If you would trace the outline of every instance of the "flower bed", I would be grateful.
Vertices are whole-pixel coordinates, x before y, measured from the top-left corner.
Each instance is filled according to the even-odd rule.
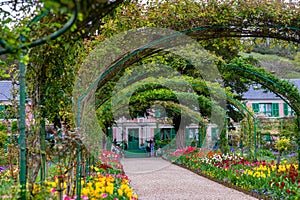
[[[296,199],[300,197],[300,176],[298,172],[298,164],[283,164],[279,166],[278,170],[276,169],[276,165],[274,161],[272,162],[247,160],[238,154],[230,154],[224,155],[219,152],[214,152],[193,147],[188,147],[183,149],[175,151],[173,154],[173,162],[179,165],[189,169],[197,173],[211,178],[228,186],[237,187],[247,192],[247,193],[259,195],[275,199],[281,198],[286,199]]]
[[[128,178],[124,172],[123,167],[119,161],[121,157],[109,151],[102,151],[97,161],[90,167],[91,173],[81,180],[81,199],[88,200],[104,199],[115,200],[137,200],[138,198],[132,187]],[[75,195],[67,196],[66,193],[68,185],[67,184],[68,177],[61,173],[61,166],[57,166],[56,174],[52,178],[50,176],[43,186],[39,184],[34,185],[33,195],[33,199],[60,199],[61,196],[65,200],[72,200],[77,198]],[[18,199],[19,195],[19,187],[14,189],[15,184],[9,175],[9,171],[4,168],[1,168],[0,175],[0,183],[2,183],[0,187],[0,199]],[[5,191],[5,188],[13,188]]]

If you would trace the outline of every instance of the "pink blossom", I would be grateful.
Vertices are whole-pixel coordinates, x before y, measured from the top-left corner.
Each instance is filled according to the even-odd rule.
[[[108,197],[108,194],[106,193],[104,193],[100,196],[103,198],[104,198]]]
[[[71,200],[71,198],[65,195],[64,194],[63,200]]]
[[[81,198],[85,200],[88,200],[89,199],[88,196],[84,195],[82,195]]]
[[[12,197],[12,195],[4,195],[0,197],[3,199],[7,198],[11,199]]]

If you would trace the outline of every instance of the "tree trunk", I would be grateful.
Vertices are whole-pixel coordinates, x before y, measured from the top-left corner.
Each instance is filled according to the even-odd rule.
[[[185,147],[186,143],[186,136],[185,129],[180,129],[177,131],[176,138],[176,143],[177,149],[180,149]]]
[[[276,167],[277,171],[278,171],[280,163],[281,155],[282,152],[280,150],[278,155]]]

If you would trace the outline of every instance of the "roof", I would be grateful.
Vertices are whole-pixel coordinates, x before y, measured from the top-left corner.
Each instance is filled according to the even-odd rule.
[[[0,101],[2,102],[6,102],[10,100],[11,99],[12,99],[11,93],[12,83],[11,81],[0,81]]]
[[[247,92],[245,92],[242,98],[242,99],[247,100],[280,100],[281,98],[277,96],[277,95],[272,92],[266,92],[266,90],[262,89],[260,89],[260,86],[254,86],[252,85]],[[287,81],[294,83],[295,85],[298,89],[300,92],[300,79],[290,79]]]

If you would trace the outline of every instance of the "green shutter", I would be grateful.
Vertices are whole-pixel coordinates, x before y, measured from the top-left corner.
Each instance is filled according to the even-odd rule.
[[[286,103],[284,103],[283,107],[284,105],[284,116],[288,116],[289,113],[288,108],[288,104]]]
[[[173,128],[171,128],[170,131],[170,139],[173,139],[175,136],[175,132]]]
[[[5,105],[0,105],[0,118],[3,119],[5,118]]]
[[[272,103],[272,116],[274,117],[278,117],[279,115],[279,104],[277,103]]]
[[[259,113],[259,103],[252,103],[252,109],[254,113]]]

